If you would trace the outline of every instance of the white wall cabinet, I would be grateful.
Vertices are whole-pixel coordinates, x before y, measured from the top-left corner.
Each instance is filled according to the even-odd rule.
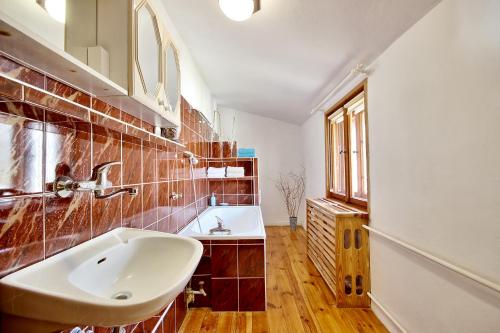
[[[92,59],[94,63],[109,63],[109,68],[102,69],[93,68],[105,75],[109,75],[109,79],[128,91],[128,95],[141,104],[167,120],[170,125],[180,126],[180,74],[178,53],[157,11],[150,0],[68,0],[67,5],[66,40],[66,51],[86,63],[90,63],[88,49],[94,47],[99,47],[106,51],[99,54],[110,57],[104,61]],[[119,96],[108,98],[117,100],[117,104],[128,104]],[[164,123],[155,121],[155,125],[166,127]],[[143,116],[148,110],[142,109]],[[128,105],[123,105],[126,110]]]

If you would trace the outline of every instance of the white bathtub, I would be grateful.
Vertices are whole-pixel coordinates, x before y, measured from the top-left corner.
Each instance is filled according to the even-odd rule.
[[[201,232],[196,218],[192,221],[183,229],[178,234],[203,240],[220,239],[265,239],[266,237],[260,206],[218,206],[216,207],[210,207],[199,216],[199,220],[201,225]],[[222,218],[224,228],[232,230],[230,235],[218,233],[210,235],[209,230],[218,226],[216,216]]]

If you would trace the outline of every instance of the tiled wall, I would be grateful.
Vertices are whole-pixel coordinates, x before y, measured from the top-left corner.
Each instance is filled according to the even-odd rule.
[[[199,283],[203,280],[203,286],[207,294],[207,297],[197,295],[192,307],[211,307],[215,311],[264,311],[266,307],[265,255],[265,242],[261,239],[247,240],[221,240],[201,241],[204,245],[204,253],[199,265],[191,280],[191,287],[196,290],[200,287]]]
[[[230,205],[258,205],[259,201],[258,178],[258,158],[226,158],[220,159],[212,158],[208,160],[208,167],[227,167],[225,166],[242,167],[245,169],[245,176],[240,178],[209,178],[209,196],[214,192],[217,199],[217,204],[222,202],[227,203]]]
[[[193,219],[196,213],[194,192],[187,161],[182,156],[183,150],[190,150],[201,160],[195,172],[198,205],[200,213],[207,207],[208,183],[200,168],[205,167],[211,150],[210,142],[213,133],[208,123],[200,113],[190,108],[186,101],[182,99],[182,130],[181,141],[186,147],[171,142],[153,134],[153,126],[89,95],[55,80],[49,76],[20,65],[4,56],[0,56],[0,72],[11,78],[0,78],[0,277],[46,258],[117,227],[123,226],[171,232],[176,232]],[[140,194],[135,197],[125,195],[106,200],[97,200],[89,193],[77,193],[71,198],[63,199],[56,197],[51,190],[51,184],[57,176],[68,175],[78,180],[90,179],[94,166],[111,161],[122,161],[122,166],[111,167],[110,179],[116,187],[137,186]],[[182,199],[172,200],[169,196],[171,192],[183,193]]]

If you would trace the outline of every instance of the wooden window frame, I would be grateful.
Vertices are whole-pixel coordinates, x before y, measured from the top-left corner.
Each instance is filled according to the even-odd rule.
[[[364,80],[347,94],[327,112],[325,114],[325,154],[326,176],[326,197],[332,199],[341,201],[361,207],[366,208],[368,207],[370,189],[369,174],[369,153],[368,130],[367,82],[367,81]],[[342,108],[351,100],[361,93],[364,93],[365,102],[365,131],[366,139],[367,187],[368,191],[366,200],[354,198],[351,187],[351,169],[352,171],[351,161],[350,120],[345,109],[344,112],[345,121],[344,132],[344,142],[345,148],[348,153],[343,154],[345,165],[345,184],[346,190],[344,195],[330,191],[330,186],[333,175],[332,168],[333,160],[332,156],[331,139],[332,131],[330,127],[330,121],[329,117],[337,111]]]

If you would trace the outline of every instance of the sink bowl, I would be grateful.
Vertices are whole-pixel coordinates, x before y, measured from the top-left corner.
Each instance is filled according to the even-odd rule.
[[[49,332],[81,324],[109,327],[129,324],[150,318],[171,302],[185,287],[192,275],[201,257],[203,248],[200,242],[194,239],[160,232],[123,228],[118,228],[31,266],[18,271],[0,279],[0,310],[2,314],[2,332]]]

